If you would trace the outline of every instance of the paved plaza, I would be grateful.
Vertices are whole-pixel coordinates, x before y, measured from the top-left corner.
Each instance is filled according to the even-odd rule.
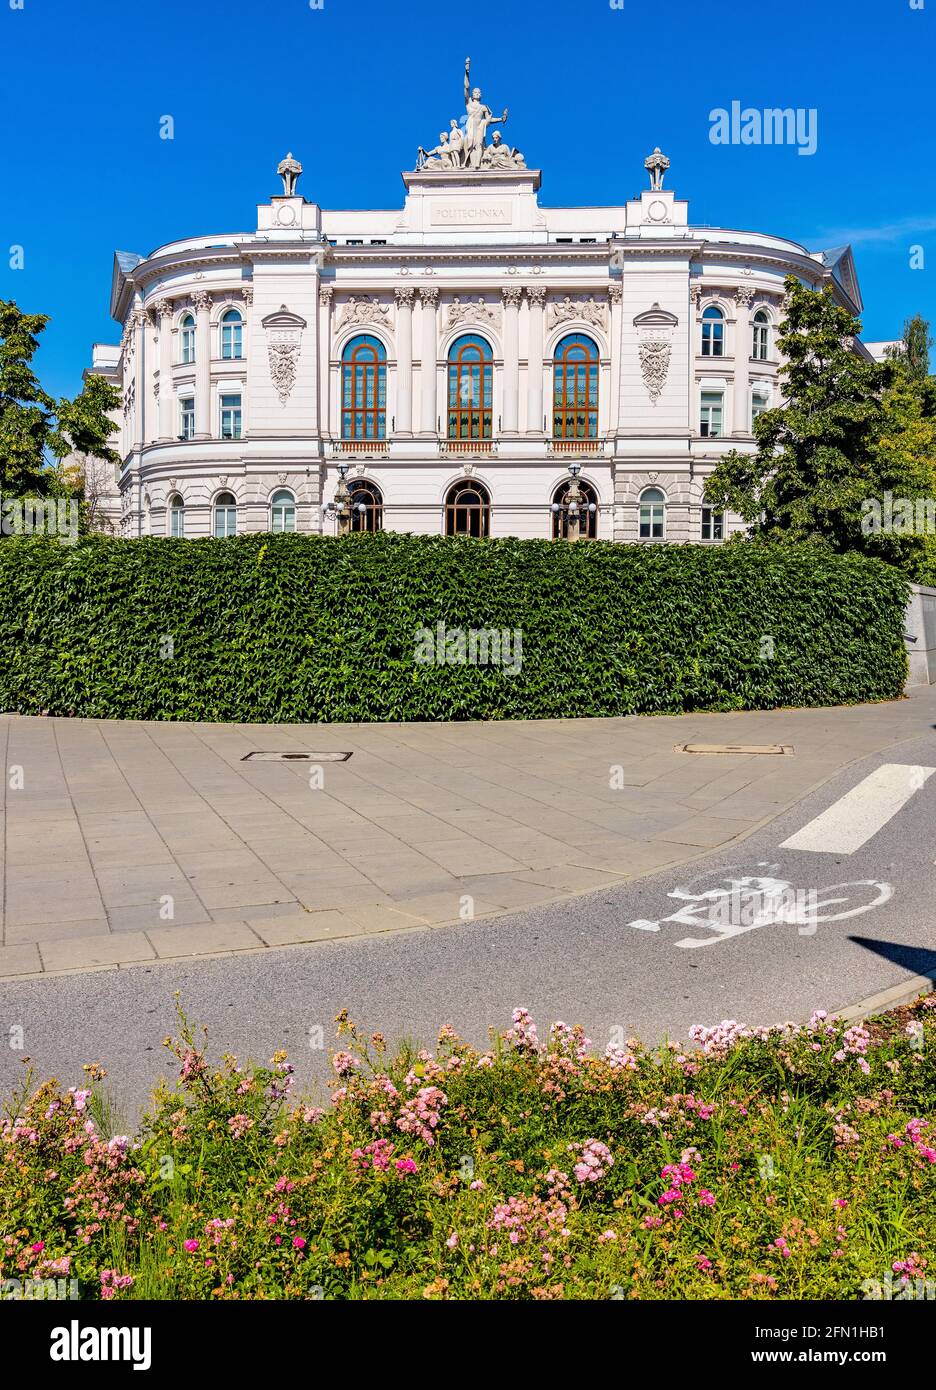
[[[418,930],[535,907],[676,865],[744,837],[857,759],[926,733],[936,724],[936,687],[921,687],[901,702],[847,708],[589,720],[446,724],[256,726],[7,717],[0,719],[5,761],[3,938],[0,947],[0,977],[105,968],[400,930]],[[689,743],[792,746],[792,754],[688,754],[676,748]],[[347,762],[242,761],[255,751],[352,752]]]

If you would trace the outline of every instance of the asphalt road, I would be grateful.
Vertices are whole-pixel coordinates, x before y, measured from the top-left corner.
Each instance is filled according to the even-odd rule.
[[[0,1047],[0,1089],[5,1095],[28,1053],[39,1076],[57,1075],[64,1085],[80,1081],[82,1061],[102,1062],[128,1126],[157,1076],[171,1074],[161,1040],[174,1026],[173,993],[178,990],[191,1020],[208,1026],[211,1052],[266,1059],[279,1047],[288,1047],[302,1091],[320,1090],[335,1014],[344,1005],[365,1029],[432,1044],[440,1024],[450,1020],[464,1037],[483,1045],[490,1027],[506,1027],[515,1004],[531,1008],[543,1035],[549,1021],[581,1022],[602,1048],[615,1028],[648,1041],[685,1037],[690,1024],[731,1018],[762,1024],[805,1018],[815,1006],[834,1010],[936,967],[936,776],[917,774],[903,806],[852,853],[781,848],[785,842],[885,763],[936,769],[935,732],[854,766],[741,844],[670,871],[561,904],[491,921],[184,963],[0,984],[0,1036],[22,1027],[24,1048]],[[877,803],[869,791],[869,805],[843,807],[830,834],[847,835],[868,816],[873,826]],[[753,909],[767,921],[737,934],[727,934]],[[743,898],[729,899],[732,881],[742,881]],[[793,895],[818,890],[813,903]]]

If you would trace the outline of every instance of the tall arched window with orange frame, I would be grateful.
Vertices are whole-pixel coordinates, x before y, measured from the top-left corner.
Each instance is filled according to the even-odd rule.
[[[559,440],[596,439],[598,434],[598,387],[599,355],[597,346],[592,339],[582,334],[571,334],[562,339],[557,346],[554,355],[553,438]]]

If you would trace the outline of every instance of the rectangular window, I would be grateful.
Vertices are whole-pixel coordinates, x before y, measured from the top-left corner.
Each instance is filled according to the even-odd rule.
[[[387,245],[386,239],[371,239],[370,244],[373,246],[382,246]]]
[[[195,429],[195,402],[194,397],[180,398],[180,437],[185,440],[189,440],[194,437]]]
[[[724,539],[724,518],[723,513],[710,507],[702,507],[701,536],[702,541],[719,541]]]
[[[752,393],[751,410],[751,415],[752,429],[755,420],[769,409],[769,401],[765,392],[756,390]]]
[[[723,392],[703,391],[701,397],[700,422],[700,434],[704,437],[718,437],[722,436],[723,418]]]
[[[221,396],[220,405],[220,438],[225,439],[240,439],[242,426],[241,399],[240,394],[226,394]]]
[[[574,239],[571,237],[555,237],[556,244],[573,244]]]
[[[349,246],[364,246],[364,239],[352,239],[348,238],[346,244]]]

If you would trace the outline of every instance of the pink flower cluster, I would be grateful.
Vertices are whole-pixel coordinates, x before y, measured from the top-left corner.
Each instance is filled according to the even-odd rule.
[[[637,1070],[637,1061],[635,1055],[616,1044],[609,1043],[603,1056],[611,1069],[616,1071],[625,1070]]]
[[[936,1163],[936,1151],[931,1144],[926,1142],[927,1138],[933,1139],[933,1135],[924,1136],[923,1131],[931,1128],[930,1122],[919,1118],[915,1118],[906,1123],[905,1130],[907,1139],[919,1155],[925,1162]],[[888,1135],[888,1140],[894,1148],[898,1149],[904,1146],[905,1140],[902,1136],[893,1133]]]
[[[102,1299],[106,1300],[113,1299],[119,1291],[131,1287],[134,1282],[134,1277],[128,1274],[122,1275],[112,1269],[103,1269],[100,1274],[101,1292]]]
[[[442,1090],[434,1086],[423,1087],[411,1098],[403,1103],[396,1120],[396,1126],[401,1132],[418,1135],[429,1147],[434,1144],[433,1130],[438,1126],[440,1119],[440,1110],[447,1102],[448,1098]]]
[[[518,1007],[513,1010],[512,1017],[513,1027],[506,1032],[504,1036],[505,1040],[517,1050],[534,1054],[538,1054],[543,1050],[538,1040],[535,1024],[528,1010],[524,1008]]]
[[[254,1121],[248,1115],[241,1113],[229,1118],[227,1123],[231,1134],[234,1139],[242,1139],[254,1126]]]
[[[871,1036],[868,1030],[860,1023],[848,1028],[844,1034],[841,1047],[833,1055],[833,1060],[839,1063],[845,1062],[850,1055],[856,1056],[858,1060],[858,1066],[865,1075],[870,1074],[871,1069],[865,1055],[871,1040]]]
[[[579,1159],[573,1167],[573,1173],[578,1182],[583,1184],[596,1182],[603,1178],[614,1164],[614,1159],[608,1147],[603,1142],[591,1138],[582,1145],[569,1144],[569,1152],[579,1152]]]

